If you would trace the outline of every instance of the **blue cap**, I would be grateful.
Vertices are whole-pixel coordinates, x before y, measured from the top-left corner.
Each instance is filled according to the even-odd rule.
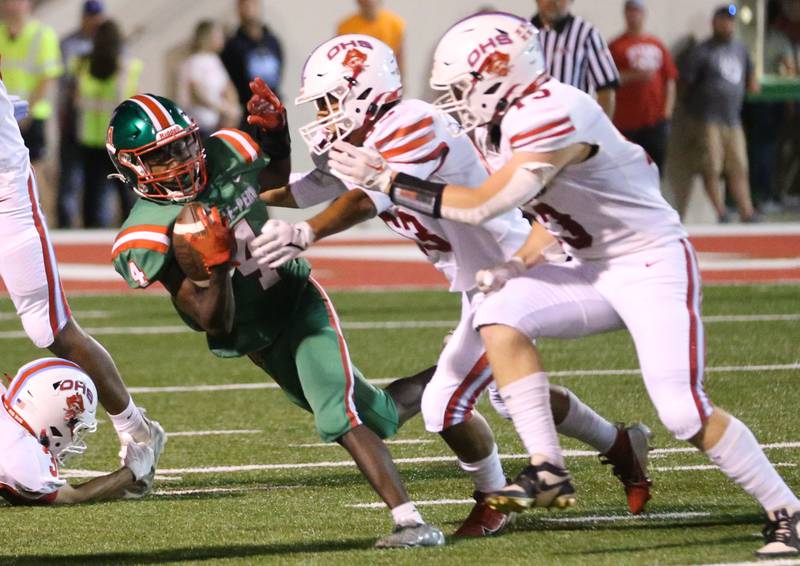
[[[714,11],[714,17],[720,17],[735,18],[737,14],[738,10],[736,4],[730,3],[732,4],[728,4],[720,6]]]
[[[83,7],[83,14],[88,15],[95,15],[103,13],[104,9],[104,3],[100,0],[85,0]]]

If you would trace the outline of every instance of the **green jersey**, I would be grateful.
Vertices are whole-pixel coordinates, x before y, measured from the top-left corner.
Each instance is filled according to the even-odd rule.
[[[220,130],[205,142],[208,183],[196,200],[210,207],[216,206],[232,227],[236,242],[236,266],[232,280],[235,308],[233,331],[225,336],[207,336],[210,351],[221,357],[243,356],[271,345],[290,321],[308,281],[310,267],[305,260],[296,259],[275,270],[257,264],[250,252],[249,245],[268,218],[266,206],[258,196],[258,174],[269,162],[249,136],[237,130]],[[175,260],[171,244],[172,227],[183,205],[174,203],[162,204],[139,198],[115,239],[112,254],[114,267],[132,288],[144,288],[157,281],[168,265]],[[195,327],[194,323],[178,312],[189,326]]]

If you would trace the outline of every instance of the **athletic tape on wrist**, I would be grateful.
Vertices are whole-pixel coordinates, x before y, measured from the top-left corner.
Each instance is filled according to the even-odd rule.
[[[446,185],[442,183],[436,183],[420,179],[404,173],[398,173],[390,187],[389,196],[394,203],[438,219],[441,214],[442,193]]]

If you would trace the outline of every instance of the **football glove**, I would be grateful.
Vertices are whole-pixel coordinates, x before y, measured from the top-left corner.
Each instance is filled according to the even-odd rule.
[[[513,256],[510,260],[493,268],[481,270],[476,273],[476,283],[480,291],[487,294],[499,290],[511,279],[517,277],[526,271],[526,266],[524,261],[517,256]]]
[[[338,141],[333,144],[329,154],[329,165],[332,173],[345,182],[371,190],[389,193],[392,181],[391,171],[385,159],[376,151],[368,148],[358,147],[343,141]]]
[[[307,222],[293,224],[277,219],[270,219],[263,225],[260,235],[251,241],[250,249],[259,266],[265,266],[275,269],[298,256],[315,241],[315,234]]]
[[[274,160],[281,160],[289,157],[291,150],[291,142],[286,111],[285,107],[264,81],[257,76],[249,84],[252,95],[247,104],[247,123],[255,128],[254,137],[259,141],[262,151]]]
[[[128,434],[128,438],[124,439],[125,443],[122,448],[121,454],[124,464],[132,473],[136,482],[148,477],[152,473],[154,465],[154,452],[150,447],[143,443],[136,443]]]
[[[209,214],[203,207],[198,210],[200,220],[206,230],[201,235],[191,234],[186,235],[188,243],[202,256],[204,265],[210,272],[212,268],[230,263],[234,244],[234,237],[229,228],[226,221],[221,218],[219,211],[216,207],[212,207]]]

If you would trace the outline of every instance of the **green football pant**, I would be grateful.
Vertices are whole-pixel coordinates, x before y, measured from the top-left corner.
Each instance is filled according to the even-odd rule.
[[[382,389],[370,385],[350,360],[347,347],[333,304],[321,286],[310,278],[290,324],[272,345],[249,357],[274,379],[291,401],[314,415],[317,430],[323,441],[331,442],[363,423],[383,439],[395,434],[399,426],[397,410],[393,398]]]

